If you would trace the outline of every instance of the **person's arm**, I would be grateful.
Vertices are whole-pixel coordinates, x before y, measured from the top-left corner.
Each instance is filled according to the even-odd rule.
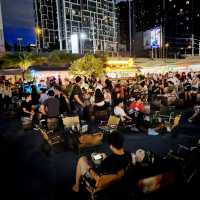
[[[69,98],[67,96],[67,94],[66,96],[63,92],[62,94],[68,104],[69,102]]]
[[[121,112],[121,116],[126,119],[128,120],[132,120],[132,118],[126,114],[124,110],[122,108]]]
[[[40,112],[44,115],[46,115],[45,106],[43,103],[40,107]]]
[[[27,110],[24,106],[22,109],[24,113],[26,113],[32,115],[32,112]]]
[[[78,95],[74,95],[74,98],[78,104],[79,104],[83,107],[85,107],[84,103],[81,101]]]

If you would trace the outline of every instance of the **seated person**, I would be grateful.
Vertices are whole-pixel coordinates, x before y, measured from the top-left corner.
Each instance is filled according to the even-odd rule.
[[[100,89],[96,89],[95,93],[94,104],[93,103],[94,107],[94,112],[99,111],[106,110],[106,106],[103,93],[102,93]]]
[[[122,135],[118,132],[114,132],[109,135],[108,142],[110,149],[112,153],[106,157],[105,155],[104,158],[98,167],[94,168],[94,164],[86,157],[81,157],[78,162],[76,170],[76,182],[72,189],[76,192],[79,192],[80,180],[81,176],[86,174],[92,178],[95,178],[91,175],[95,173],[91,173],[94,172],[99,175],[104,174],[116,174],[119,170],[124,169],[132,162],[132,158],[130,153],[124,151],[123,144],[124,140]]]
[[[120,117],[121,121],[124,122],[130,121],[133,119],[125,113],[124,108],[124,104],[122,99],[118,99],[116,102],[116,106],[114,108],[114,113],[115,115]]]
[[[48,118],[52,118],[56,117],[55,118],[59,116],[60,112],[59,107],[60,109],[60,103],[58,99],[56,97],[55,99],[55,94],[53,90],[49,90],[48,92],[48,96],[49,96],[43,103],[40,108],[40,110],[42,114],[47,116]]]
[[[142,101],[140,96],[138,96],[134,99],[136,100],[129,105],[128,109],[131,110],[131,109],[142,113],[144,112],[144,103]]]
[[[27,93],[24,101],[22,101],[21,107],[22,111],[21,115],[23,116],[21,117],[26,117],[33,118],[33,117],[35,113],[33,109],[32,97],[30,93]]]
[[[195,121],[199,121],[200,117],[199,113],[200,115],[200,105],[196,105],[195,107],[194,105],[194,113],[193,114],[188,120],[189,123],[193,123]]]

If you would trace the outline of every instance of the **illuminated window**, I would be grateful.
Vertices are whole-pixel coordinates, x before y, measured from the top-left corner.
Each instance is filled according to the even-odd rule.
[[[190,3],[191,2],[187,0],[186,3],[186,5],[189,5]]]

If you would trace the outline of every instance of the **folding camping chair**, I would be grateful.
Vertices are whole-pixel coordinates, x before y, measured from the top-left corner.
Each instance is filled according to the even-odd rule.
[[[120,118],[113,115],[110,115],[110,116],[106,125],[101,125],[99,126],[100,130],[101,130],[106,133],[110,133],[116,130],[117,130],[120,120]]]
[[[74,127],[80,127],[80,123],[79,116],[74,116],[70,117],[68,116],[63,118],[62,117],[63,124],[65,129],[73,128]]]

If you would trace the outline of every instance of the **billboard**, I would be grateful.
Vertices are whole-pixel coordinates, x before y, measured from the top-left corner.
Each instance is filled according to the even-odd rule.
[[[145,31],[143,36],[144,40],[144,49],[159,48],[163,47],[162,46],[162,44],[161,40],[162,42],[161,33],[161,28],[159,27]]]

